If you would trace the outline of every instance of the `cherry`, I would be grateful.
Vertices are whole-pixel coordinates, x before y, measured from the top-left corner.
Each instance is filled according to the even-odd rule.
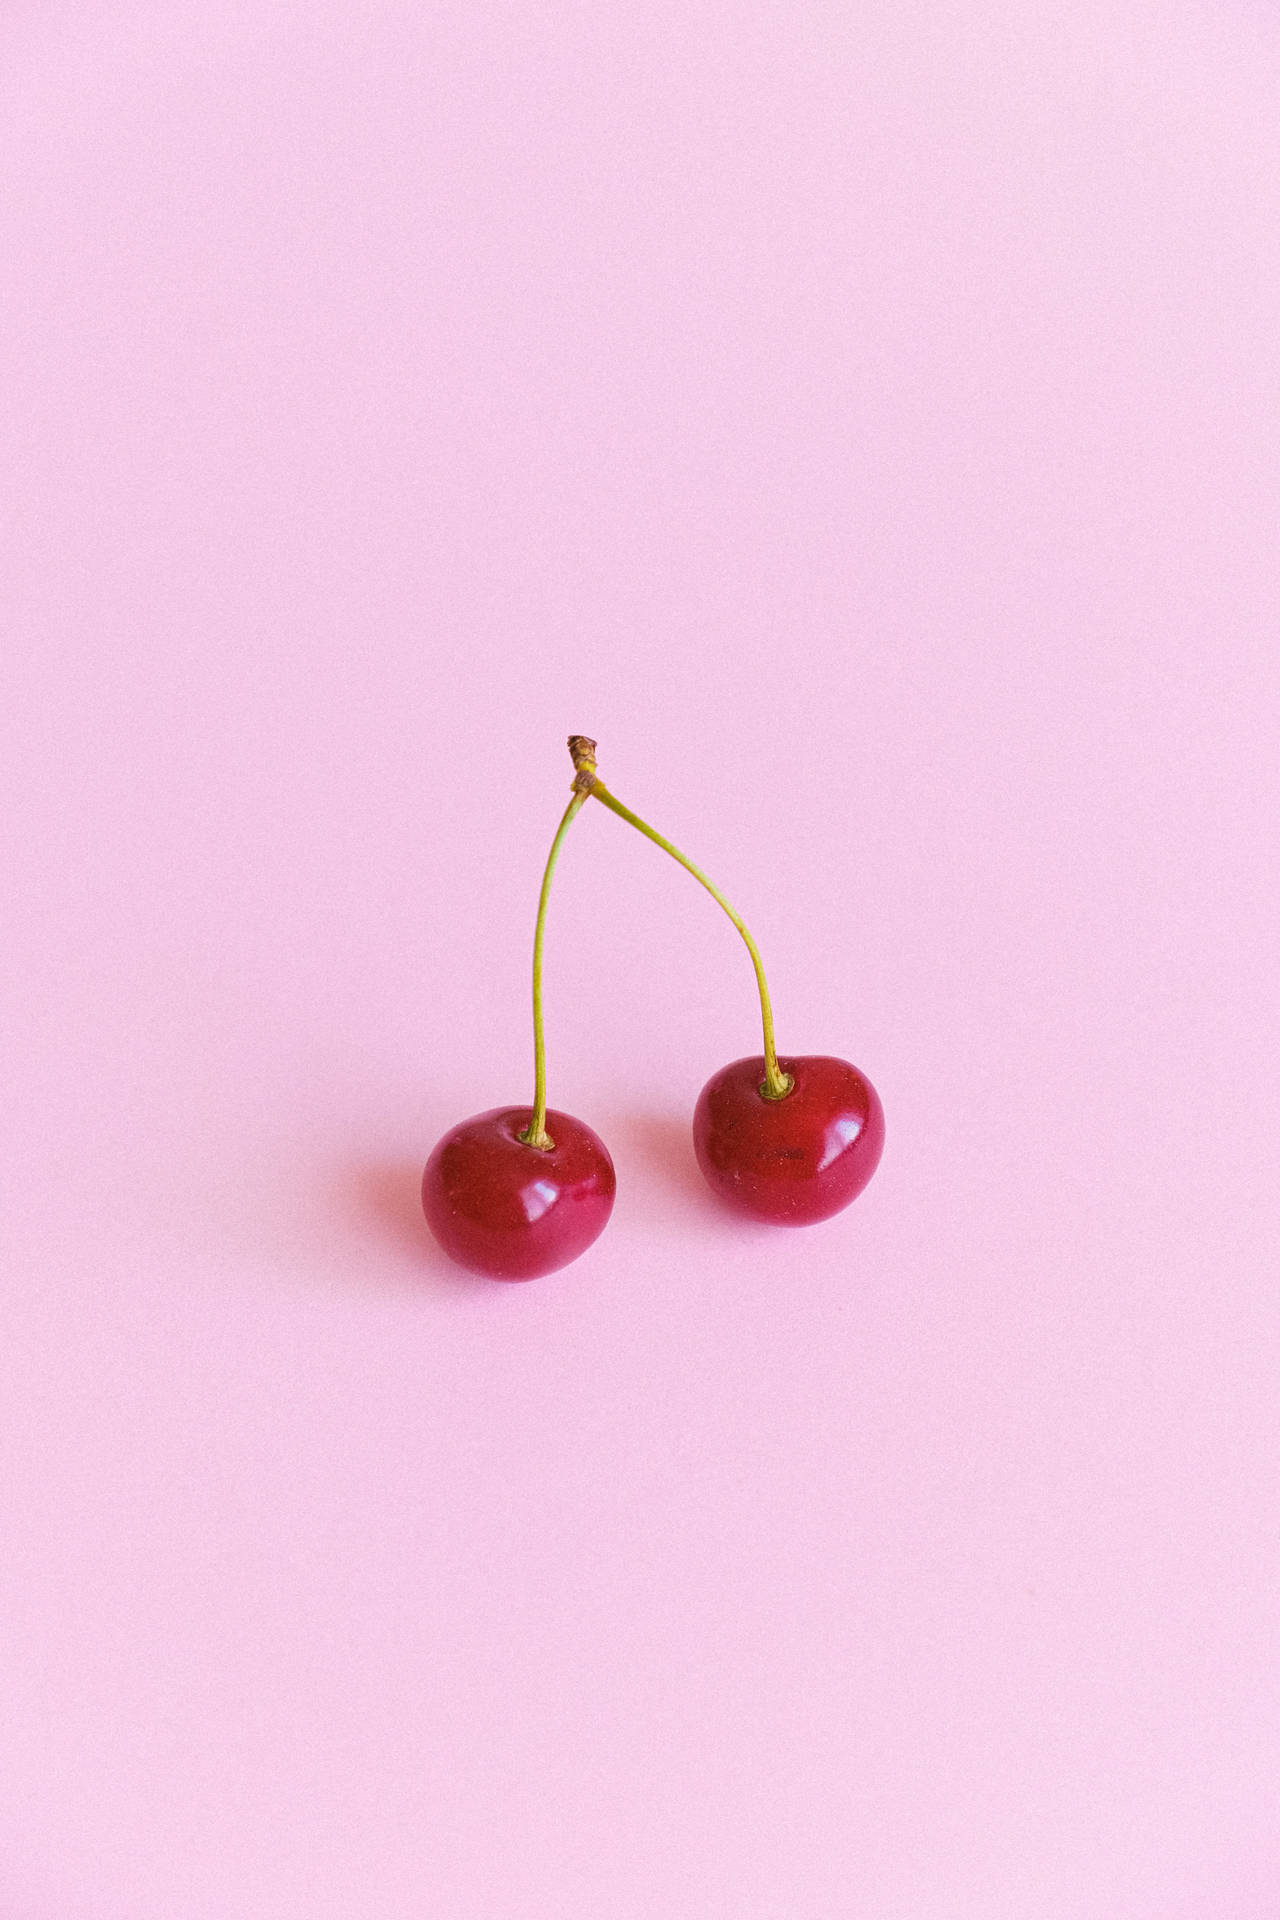
[[[602,1232],[612,1209],[616,1185],[612,1160],[596,1133],[568,1114],[548,1111],[542,999],[542,963],[545,928],[553,875],[564,838],[589,794],[575,779],[573,795],[556,831],[545,867],[536,920],[532,967],[535,1092],[532,1108],[495,1108],[458,1124],[437,1143],[423,1171],[422,1203],[427,1222],[442,1248],[463,1266],[507,1281],[528,1279],[563,1267],[584,1252]],[[575,735],[572,749],[576,766],[594,765],[594,743]]]
[[[817,1222],[842,1210],[863,1190],[877,1168],[884,1144],[884,1114],[872,1084],[849,1062],[829,1056],[782,1057],[777,1063],[791,1089],[781,1097],[767,1097],[765,1056],[738,1059],[712,1076],[699,1096],[693,1122],[694,1148],[701,1170],[714,1192],[735,1208],[760,1220],[795,1225]]]
[[[524,1139],[532,1117],[527,1107],[494,1109],[457,1124],[436,1144],[423,1173],[422,1200],[425,1217],[441,1247],[461,1265],[503,1280],[524,1280],[562,1268],[583,1253],[598,1237],[609,1219],[615,1195],[615,1173],[611,1158],[601,1139],[583,1122],[557,1111],[546,1112],[546,1130],[554,1144],[544,1150]]]
[[[876,1091],[861,1073],[845,1061],[822,1055],[780,1061],[775,1048],[772,1009],[761,954],[745,923],[720,890],[685,854],[617,799],[598,777],[594,742],[574,739],[569,744],[577,771],[575,790],[588,793],[670,855],[710,893],[738,930],[752,959],[761,1009],[763,1055],[736,1061],[711,1078],[699,1098],[694,1119],[694,1144],[700,1167],[713,1189],[738,1208],[763,1220],[801,1224],[827,1218],[849,1204],[869,1181],[879,1161],[884,1141],[884,1115]]]

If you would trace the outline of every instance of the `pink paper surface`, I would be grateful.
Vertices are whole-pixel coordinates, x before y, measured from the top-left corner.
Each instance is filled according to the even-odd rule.
[[[90,4],[11,8],[0,83],[6,514],[0,740],[4,859],[0,1434],[0,1914],[15,1920],[1267,1920],[1280,1911],[1280,1379],[1277,985],[1280,18],[1261,5],[575,5]],[[613,1223],[580,1264],[523,1288],[474,1281],[441,1260],[420,1223],[418,1169],[446,1125],[531,1092],[528,960],[541,862],[567,794],[571,730],[595,734],[610,785],[708,868],[751,922],[770,970],[782,1048],[850,1056],[880,1087],[889,1120],[884,1165],[849,1214],[795,1234],[735,1224],[703,1189],[687,1132],[702,1081],[759,1042],[750,965],[731,928],[685,875],[594,805],[563,856],[546,950],[551,1097],[603,1134],[619,1170]]]

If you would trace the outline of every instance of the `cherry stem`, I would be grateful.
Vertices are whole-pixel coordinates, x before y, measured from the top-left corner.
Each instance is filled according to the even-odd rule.
[[[542,965],[545,925],[553,876],[563,841],[571,824],[588,797],[585,791],[576,790],[561,820],[550,849],[541,886],[535,932],[532,975],[535,1066],[535,1095],[533,1112],[528,1126],[518,1136],[521,1141],[541,1151],[550,1151],[555,1144],[546,1131],[546,1070],[542,999]]]
[[[774,1039],[772,1010],[764,968],[758,948],[745,923],[724,895],[696,865],[669,841],[619,801],[596,775],[592,763],[584,779],[587,791],[611,811],[661,848],[692,875],[713,897],[739,932],[750,954],[755,973],[761,1008],[764,1046],[765,1078],[760,1090],[764,1097],[773,1100],[783,1099],[791,1090],[794,1079],[779,1068]]]

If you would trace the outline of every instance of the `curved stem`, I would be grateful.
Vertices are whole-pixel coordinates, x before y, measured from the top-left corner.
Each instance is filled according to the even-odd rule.
[[[691,874],[713,897],[739,932],[750,954],[755,973],[761,1008],[765,1065],[765,1081],[760,1090],[765,1097],[776,1100],[785,1097],[793,1085],[792,1077],[781,1070],[778,1063],[774,1039],[772,1009],[761,956],[749,929],[724,895],[700,869],[668,840],[615,798],[600,779],[593,774],[589,790],[602,804],[661,848]]]
[[[522,1141],[542,1151],[550,1151],[555,1144],[546,1131],[546,1070],[542,1004],[542,963],[545,925],[553,876],[561,847],[569,827],[588,797],[585,792],[575,792],[560,822],[549,852],[539,898],[533,954],[533,1012],[535,1067],[535,1089],[534,1108],[528,1127],[518,1136]]]

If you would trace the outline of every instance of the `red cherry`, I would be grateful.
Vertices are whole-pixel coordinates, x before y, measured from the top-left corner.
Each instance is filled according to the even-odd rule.
[[[695,1152],[704,1176],[716,1193],[737,1209],[766,1221],[798,1225],[819,1221],[840,1211],[864,1189],[879,1163],[884,1143],[884,1112],[872,1084],[847,1061],[825,1056],[783,1058],[778,1065],[795,1083],[783,1099],[765,1099],[760,1090],[766,1072],[762,1055],[735,1061],[710,1078],[698,1099],[693,1125]]]
[[[600,1138],[580,1120],[549,1110],[545,1127],[554,1143],[550,1150],[537,1149],[518,1137],[531,1121],[530,1108],[494,1109],[459,1123],[438,1142],[425,1166],[421,1199],[427,1222],[444,1251],[464,1267],[505,1280],[524,1280],[562,1268],[583,1253],[602,1232],[612,1209],[616,1183],[612,1159]]]

